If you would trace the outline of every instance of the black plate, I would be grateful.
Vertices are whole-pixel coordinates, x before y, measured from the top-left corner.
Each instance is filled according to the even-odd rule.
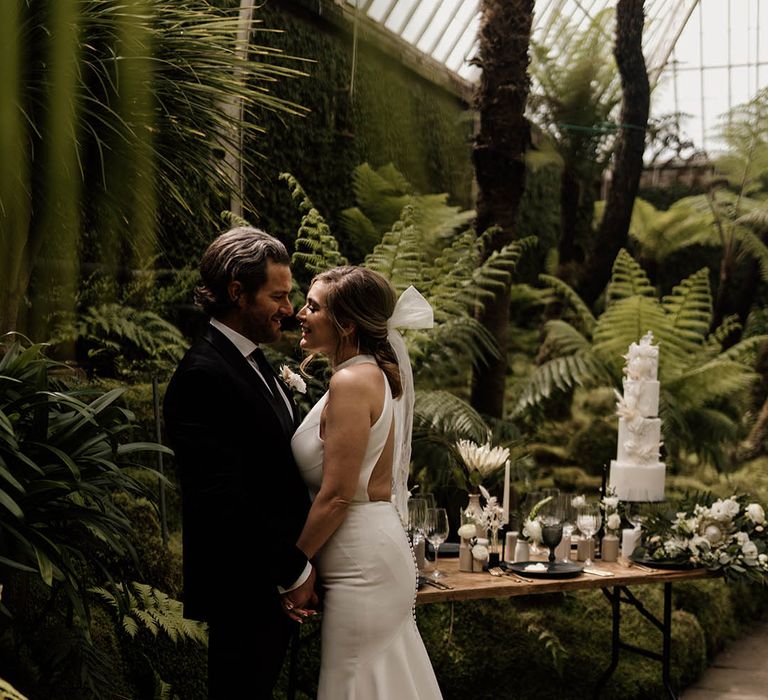
[[[648,567],[667,570],[689,570],[700,567],[690,562],[682,562],[671,560],[660,560],[644,557],[631,555],[629,559],[634,562]]]
[[[504,568],[525,577],[538,578],[568,578],[575,577],[581,574],[583,566],[575,563],[557,562],[523,561],[525,562],[503,563]],[[526,570],[526,566],[543,563],[548,567],[546,571],[534,571]]]

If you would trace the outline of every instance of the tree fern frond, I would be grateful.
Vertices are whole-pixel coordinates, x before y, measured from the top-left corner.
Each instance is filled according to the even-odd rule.
[[[673,327],[678,334],[696,346],[701,345],[707,336],[713,311],[712,299],[709,282],[709,272],[708,268],[703,268],[674,287],[670,294],[662,298],[662,305]]]
[[[742,328],[737,314],[733,314],[724,318],[720,325],[711,333],[708,340],[708,344],[718,353],[721,351],[723,343],[730,335],[740,330]]]
[[[387,277],[399,293],[411,285],[421,287],[422,275],[425,264],[421,243],[423,239],[414,219],[414,209],[410,206],[405,206],[400,218],[394,225],[391,231],[385,234],[381,241],[365,259],[364,266],[374,270]]]
[[[720,358],[740,363],[752,368],[756,360],[758,351],[768,342],[768,335],[756,335],[742,340],[721,353]]]
[[[613,366],[618,367],[630,344],[635,342],[650,330],[657,339],[670,336],[670,325],[658,299],[645,296],[630,296],[614,301],[599,318],[594,328],[593,339],[595,353]]]
[[[127,588],[120,584],[115,587],[115,594],[103,588],[90,589],[115,613],[121,624],[122,629],[131,637],[136,637],[143,630],[150,632],[153,636],[164,635],[172,641],[192,641],[202,644],[207,644],[206,626],[202,623],[183,618],[183,608],[181,602],[176,600],[147,584],[133,581]],[[120,603],[121,598],[126,600],[125,605]]]
[[[618,300],[634,296],[655,297],[655,291],[645,272],[639,264],[625,249],[621,249],[614,262],[611,280],[608,286],[607,295],[607,306]]]
[[[326,222],[320,213],[316,210],[311,201],[295,177],[288,173],[282,173],[279,178],[287,182],[294,200],[298,201],[298,207],[303,214],[295,242],[295,249],[292,259],[292,265],[305,269],[310,278],[331,268],[347,264],[346,258],[341,255],[337,242]]]
[[[229,228],[244,227],[252,228],[253,226],[249,221],[229,210],[222,211],[220,216],[223,221]]]
[[[755,379],[757,375],[752,369],[741,363],[735,361],[718,358],[703,365],[691,369],[666,383],[668,390],[675,393],[680,401],[693,405],[704,405],[708,402],[722,398],[729,398],[735,393],[747,388]]]
[[[759,234],[768,231],[768,202],[764,202],[751,211],[739,217],[734,223],[738,225],[748,226],[752,228]]]
[[[591,349],[580,351],[572,355],[554,358],[537,367],[530,375],[516,386],[516,403],[515,414],[523,411],[526,407],[535,405],[552,395],[555,390],[566,391],[576,386],[591,386],[603,384],[613,385],[612,371]]]
[[[488,441],[488,428],[482,417],[469,404],[453,394],[446,391],[436,390],[429,391],[419,390],[416,394],[414,409],[414,430],[421,434],[430,433],[437,433],[444,436],[448,436],[449,441],[454,442],[460,439],[468,439],[480,444]]]
[[[591,345],[590,341],[569,323],[558,319],[545,322],[544,329],[545,337],[539,352],[539,358],[551,359],[555,357],[573,354],[589,349]]]
[[[531,236],[516,240],[491,253],[481,266],[475,269],[472,276],[472,280],[477,288],[493,291],[506,287],[510,282],[512,276],[522,255],[536,246],[537,242],[536,237]]]
[[[596,319],[585,302],[581,298],[575,290],[562,280],[556,277],[549,275],[541,274],[538,279],[550,288],[557,294],[566,300],[576,313],[579,322],[582,328],[587,335],[591,335],[594,329],[596,323]]]
[[[758,236],[744,227],[738,227],[734,225],[732,229],[739,242],[739,255],[748,255],[756,261],[760,270],[760,274],[763,281],[768,281],[768,248]]]

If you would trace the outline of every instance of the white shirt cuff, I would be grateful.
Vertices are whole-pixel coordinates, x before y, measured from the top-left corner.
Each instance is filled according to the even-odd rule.
[[[308,579],[310,575],[312,570],[312,564],[308,561],[304,569],[298,579],[289,587],[285,588],[278,586],[278,590],[280,594],[284,594],[296,589],[304,583]]]

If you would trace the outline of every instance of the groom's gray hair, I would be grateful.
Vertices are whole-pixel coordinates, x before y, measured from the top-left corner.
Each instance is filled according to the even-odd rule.
[[[209,246],[203,255],[200,266],[201,282],[195,290],[195,303],[211,316],[219,318],[235,305],[228,295],[228,284],[233,281],[241,282],[246,292],[257,291],[266,282],[268,261],[286,265],[290,264],[290,257],[284,244],[274,237],[259,229],[248,227],[236,227],[218,236]]]

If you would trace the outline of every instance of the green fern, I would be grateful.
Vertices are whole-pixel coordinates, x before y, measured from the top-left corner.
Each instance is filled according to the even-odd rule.
[[[207,629],[205,624],[183,618],[183,606],[181,602],[171,598],[166,594],[147,584],[132,582],[127,588],[121,584],[116,585],[114,592],[101,587],[95,587],[90,590],[115,613],[123,630],[129,637],[134,638],[144,629],[156,637],[162,633],[175,643],[186,641],[207,645]]]
[[[724,351],[723,341],[737,325],[734,318],[726,319],[719,329],[710,333],[713,311],[708,270],[700,270],[681,282],[664,299],[655,298],[643,270],[622,250],[615,264],[605,311],[595,321],[592,336],[583,334],[583,304],[564,283],[556,283],[561,295],[577,309],[575,322],[570,323],[564,318],[550,321],[544,325],[545,336],[539,352],[539,364],[532,373],[515,386],[517,411],[538,405],[557,391],[568,391],[579,385],[621,388],[623,357],[629,345],[651,330],[660,348],[659,376],[662,388],[660,411],[667,453],[674,455],[684,448],[719,466],[724,463],[723,443],[735,439],[738,415],[744,413],[737,400],[757,377],[753,367],[757,351],[768,341],[768,335],[753,336]]]
[[[292,264],[295,273],[305,270],[309,278],[329,269],[347,264],[346,258],[340,253],[338,244],[325,220],[315,207],[295,177],[288,173],[282,173],[279,178],[287,182],[294,200],[298,201],[298,208],[303,214],[295,242],[295,250],[292,257]]]
[[[114,373],[124,375],[138,372],[144,369],[170,369],[176,365],[186,350],[188,343],[178,328],[153,312],[115,303],[105,303],[87,308],[79,314],[68,314],[59,316],[52,338],[52,343],[72,342],[79,341],[86,349],[87,355],[99,374],[110,376]]]
[[[26,696],[23,695],[14,688],[7,682],[0,677],[0,700],[27,700]]]
[[[614,262],[611,280],[607,290],[607,304],[620,299],[636,296],[655,296],[655,291],[643,269],[637,262],[625,249],[621,249]]]

